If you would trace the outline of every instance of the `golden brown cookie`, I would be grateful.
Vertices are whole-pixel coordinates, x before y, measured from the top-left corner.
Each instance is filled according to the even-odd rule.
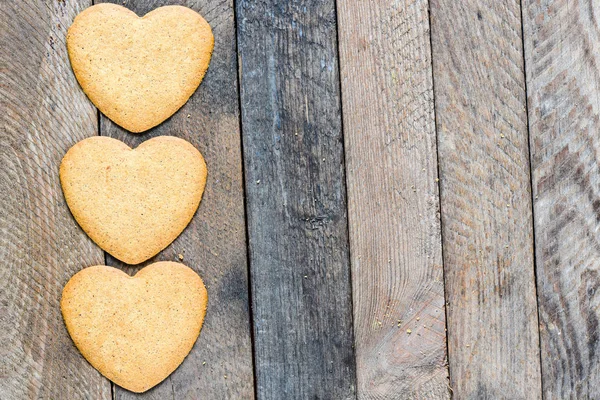
[[[111,381],[133,392],[143,392],[161,382],[179,366],[190,351],[199,335],[206,312],[208,298],[206,289],[201,279],[194,271],[182,264],[171,262],[158,262],[142,269],[133,278],[118,269],[106,266],[95,266],[84,269],[73,276],[64,288],[61,301],[61,309],[67,329],[78,349],[91,365]]]
[[[160,136],[144,142],[134,150],[115,138],[96,136],[81,141],[72,147],[64,157],[60,166],[60,178],[66,201],[75,219],[86,233],[103,249],[118,259],[130,264],[138,264],[155,255],[171,243],[186,227],[199,206],[206,182],[207,170],[203,157],[197,149],[185,140],[169,136]]]
[[[73,70],[83,90],[102,113],[119,125],[132,132],[142,132],[159,124],[171,116],[189,99],[201,82],[209,64],[214,44],[214,38],[210,27],[200,14],[188,8],[180,6],[168,6],[157,8],[141,18],[126,8],[115,4],[103,3],[87,8],[76,17],[67,34],[67,47]]]

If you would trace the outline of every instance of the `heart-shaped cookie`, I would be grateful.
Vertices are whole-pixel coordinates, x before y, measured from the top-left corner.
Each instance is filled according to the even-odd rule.
[[[172,115],[189,99],[201,82],[209,64],[214,44],[214,39],[210,26],[197,12],[183,6],[167,6],[158,8],[140,18],[133,12],[119,5],[104,3],[87,8],[76,17],[67,34],[67,47],[73,70],[83,90],[102,113],[119,125],[132,132],[142,132],[159,124]]]
[[[133,392],[143,392],[161,382],[179,366],[190,351],[199,335],[206,312],[208,298],[206,289],[201,279],[194,271],[182,264],[171,262],[158,262],[142,269],[133,278],[118,269],[106,266],[96,266],[87,268],[74,275],[64,287],[61,302],[61,308],[66,327],[76,346],[89,363],[111,381]]]
[[[207,170],[203,157],[197,149],[185,140],[169,136],[162,136],[151,139],[132,149],[122,142],[113,138],[97,136],[88,138],[74,145],[64,157],[60,166],[60,178],[66,201],[75,219],[86,233],[103,249],[120,260],[130,264],[138,264],[155,255],[171,243],[184,229],[190,221],[200,203],[206,182]]]

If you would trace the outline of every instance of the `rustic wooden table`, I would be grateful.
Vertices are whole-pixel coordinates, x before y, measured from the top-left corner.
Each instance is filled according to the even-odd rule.
[[[129,0],[119,2],[141,15],[161,5],[179,3],[199,11],[212,25],[217,43],[207,77],[190,101],[168,121],[143,135],[128,134],[98,113],[80,89],[69,67],[64,34],[76,14],[92,4],[90,0],[1,0],[0,5],[0,105],[0,399],[336,399],[600,399],[600,221],[600,2],[593,0],[202,0],[177,1]],[[105,263],[133,273],[140,267],[128,267],[103,253],[77,226],[65,205],[58,179],[58,164],[70,145],[92,135],[109,135],[134,146],[156,135],[176,135],[191,141],[205,155],[210,170],[207,189],[199,212],[184,233],[154,260],[178,260],[178,254],[206,280],[211,301],[201,337],[181,367],[159,386],[139,396],[112,385],[83,359],[70,340],[60,315],[59,300],[64,283],[83,267]]]

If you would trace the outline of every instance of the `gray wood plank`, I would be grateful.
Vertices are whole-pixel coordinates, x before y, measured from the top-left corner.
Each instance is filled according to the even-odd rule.
[[[545,399],[600,399],[600,247],[599,220],[600,202],[600,138],[598,134],[600,127],[600,74],[598,68],[600,61],[600,34],[598,20],[600,5],[597,1],[563,1],[543,2],[527,0],[523,2],[523,14],[527,78],[536,243],[536,254],[543,382],[543,391]]]
[[[534,278],[533,231],[526,106],[520,5],[518,0],[431,0],[431,17],[434,88],[440,164],[445,285],[447,301],[449,367],[453,392],[456,398],[499,399],[535,399],[541,397],[541,387],[537,309]]]
[[[115,386],[115,399],[143,398],[148,399],[252,399],[254,392],[247,267],[247,253],[245,227],[237,74],[236,45],[232,0],[190,1],[130,0],[119,3],[142,15],[158,7],[169,4],[181,4],[200,12],[212,27],[215,38],[215,47],[210,66],[203,82],[187,104],[166,122],[144,134],[127,133],[103,116],[101,122],[101,134],[117,138],[134,147],[156,135],[169,135],[184,138],[196,146],[205,157],[209,172],[206,189],[199,209],[189,226],[174,243],[146,264],[159,260],[179,261],[179,254],[183,255],[183,263],[197,271],[207,286],[209,297],[208,311],[201,334],[192,351],[181,366],[165,381],[141,396]],[[111,257],[107,257],[109,265],[118,266],[131,273],[137,272],[141,267],[127,267]]]
[[[441,231],[440,225],[436,141],[428,5],[426,0],[392,2],[381,0],[367,2],[340,0],[338,4],[339,37],[345,147],[348,189],[348,199],[358,396],[362,399],[450,399],[447,367]]]
[[[236,3],[240,68],[241,100],[254,330],[257,398],[262,399],[349,399],[355,397],[355,363],[352,345],[352,317],[345,189],[343,142],[341,124],[336,32],[335,4],[333,0],[286,2],[271,0],[241,0]]]
[[[59,303],[63,287],[71,276],[85,267],[103,263],[102,253],[76,224],[64,201],[58,177],[59,164],[66,151],[78,141],[97,134],[97,121],[95,109],[86,99],[71,71],[65,45],[66,30],[77,13],[88,5],[88,1],[67,0],[60,2],[32,1],[0,1],[0,41],[2,48],[0,56],[0,165],[0,331],[0,398],[4,400],[23,399],[109,399],[111,395],[110,383],[85,361],[73,344],[63,324]]]

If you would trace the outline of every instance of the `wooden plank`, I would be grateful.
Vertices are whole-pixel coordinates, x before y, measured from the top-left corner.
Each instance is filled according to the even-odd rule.
[[[215,48],[209,69],[200,87],[185,106],[166,122],[144,134],[129,134],[102,116],[101,133],[117,138],[134,147],[156,135],[169,135],[184,138],[196,146],[206,159],[209,172],[206,190],[200,207],[190,225],[176,241],[151,261],[166,260],[179,261],[178,254],[184,255],[183,262],[198,272],[207,286],[209,294],[208,312],[200,337],[191,353],[180,367],[163,383],[141,396],[115,387],[115,399],[145,398],[161,400],[169,398],[251,399],[254,395],[247,265],[240,130],[239,125],[239,102],[237,88],[236,42],[232,1],[187,1],[131,0],[123,4],[140,15],[167,4],[182,4],[200,12],[212,27],[215,38]],[[122,267],[131,273],[138,271],[140,267],[128,267],[108,256],[109,265]]]
[[[428,4],[426,0],[408,0],[397,2],[381,0],[366,2],[339,0],[338,5],[339,37],[345,147],[347,171],[349,217],[358,397],[366,399],[394,398],[399,399],[446,399],[450,397],[447,368],[443,276],[437,171],[437,161]]]
[[[532,212],[520,4],[518,0],[431,0],[432,47],[439,160],[440,164],[445,285],[447,299],[448,343],[451,384],[455,398],[498,399],[533,399],[541,397],[537,309],[534,276]]]
[[[333,0],[290,2],[271,0],[241,0],[236,3],[237,13],[243,136],[254,327],[257,398],[263,399],[349,399],[355,397],[355,363],[352,345],[352,319],[344,168],[336,39],[335,4]]]
[[[78,141],[97,134],[97,122],[95,110],[80,89],[70,68],[65,45],[66,30],[77,13],[88,5],[88,1],[71,0],[52,2],[30,0],[14,2],[0,1],[0,41],[2,48],[0,59],[0,107],[2,111],[0,118],[0,265],[0,397],[6,400],[19,399],[109,399],[111,395],[110,383],[88,364],[74,346],[63,324],[59,303],[63,287],[71,276],[84,267],[103,263],[102,253],[74,222],[64,201],[58,177],[59,164],[66,151]]]
[[[543,2],[527,0],[523,2],[523,14],[528,95],[536,243],[536,258],[544,397],[548,399],[589,399],[600,398],[600,250],[598,246],[600,222],[598,215],[600,205],[599,132],[600,126],[600,75],[597,67],[600,62],[600,35],[597,18],[600,14],[599,2],[565,1]]]

